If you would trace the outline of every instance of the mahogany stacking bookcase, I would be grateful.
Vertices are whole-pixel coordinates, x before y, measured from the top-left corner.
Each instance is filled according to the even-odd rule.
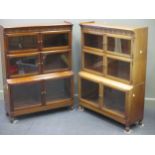
[[[11,122],[18,116],[35,112],[43,111],[67,106],[72,107],[73,105],[73,76],[71,59],[72,47],[72,23],[65,22],[61,24],[46,25],[42,26],[4,27],[0,26],[1,50],[3,77],[4,97],[5,101],[6,113],[9,117]]]
[[[147,27],[130,27],[116,26],[92,22],[80,23],[82,35],[82,70],[79,74],[79,94],[80,108],[87,108],[108,117],[121,123],[125,125],[126,131],[129,131],[131,125],[135,123],[141,124],[143,119],[144,105],[145,83],[146,66],[147,52],[147,37],[148,31]]]

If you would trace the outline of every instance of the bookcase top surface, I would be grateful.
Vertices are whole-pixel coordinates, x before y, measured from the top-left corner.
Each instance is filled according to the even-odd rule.
[[[21,28],[33,28],[37,27],[35,28],[44,27],[52,27],[59,26],[57,27],[62,26],[72,26],[72,23],[65,21],[64,22],[56,23],[45,23],[37,24],[39,23],[35,24],[34,23],[32,24],[6,24],[0,25],[0,27],[6,29]]]
[[[96,22],[92,21],[93,22],[83,22],[79,24],[82,26],[84,26],[98,28],[104,28],[117,29],[124,30],[133,31],[137,29],[146,28],[148,27],[146,26],[131,26],[117,25],[105,23]]]

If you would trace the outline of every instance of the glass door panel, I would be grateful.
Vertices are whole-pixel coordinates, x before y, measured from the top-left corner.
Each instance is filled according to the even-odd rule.
[[[107,68],[107,74],[111,76],[125,80],[128,80],[129,82],[130,78],[130,62],[123,61],[115,59],[109,58],[107,58],[108,67]]]
[[[20,53],[23,49],[24,51],[27,50],[31,50],[35,49],[36,50],[38,49],[37,36],[38,35],[24,35],[26,36],[22,35],[24,36],[8,36],[8,51],[20,51]]]
[[[126,98],[125,92],[120,91],[106,86],[104,86],[104,95],[103,93],[104,99],[104,107],[111,110],[117,111],[123,113],[125,112],[125,96]]]
[[[53,101],[62,100],[71,98],[71,78],[62,78],[64,79],[59,79],[49,80],[45,81],[46,98],[46,102],[49,103]]]
[[[38,56],[34,55],[36,56],[31,56],[15,57],[11,57],[9,58],[9,62],[8,69],[10,77],[19,76],[27,75],[38,74],[39,72],[39,56]]]
[[[81,98],[92,102],[93,103],[97,105],[99,104],[99,84],[96,83],[85,79],[81,79]]]
[[[69,46],[69,33],[49,33],[45,34],[42,34],[43,42],[43,48],[58,47],[65,46]]]
[[[84,33],[84,46],[86,46],[99,49],[103,49],[103,36],[102,35],[98,35],[94,34]]]
[[[131,40],[117,38],[111,37],[107,37],[107,50],[114,53],[117,53],[130,55],[131,53]]]
[[[70,65],[70,59],[69,52],[64,52],[66,53],[55,53],[43,54],[43,72],[50,72],[55,71],[68,69]]]
[[[84,67],[87,69],[102,73],[103,73],[103,56],[100,56],[88,53],[84,53]]]
[[[41,85],[38,81],[38,83],[26,84],[15,85],[11,86],[11,93],[12,91],[11,96],[12,100],[14,109],[18,108],[22,108],[32,106],[36,106],[41,105]]]

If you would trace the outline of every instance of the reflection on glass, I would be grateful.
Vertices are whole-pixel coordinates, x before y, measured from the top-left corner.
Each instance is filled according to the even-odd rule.
[[[110,37],[108,37],[107,50],[109,51],[125,54],[130,54],[131,52],[131,40],[122,39]]]
[[[61,69],[65,69],[69,67],[69,54],[67,53],[50,53],[52,54],[48,54],[44,55],[44,70],[45,72],[48,71],[56,70]]]
[[[37,49],[37,37],[35,36],[11,36],[13,37],[9,37],[8,40],[8,50],[12,51],[15,50],[24,50],[33,49]]]
[[[43,37],[43,47],[46,47],[44,48],[49,47],[64,46],[70,45],[69,44],[69,42],[68,33],[63,33],[61,34],[44,34]]]
[[[22,57],[10,58],[9,61],[9,70],[8,68],[10,76],[17,75],[33,74],[38,72],[38,57],[34,56],[28,56],[26,57]]]
[[[89,34],[85,33],[84,36],[84,45],[87,46],[95,48],[103,49],[103,36],[99,35]]]
[[[17,108],[21,108],[27,106],[25,107],[29,106],[41,104],[41,88],[40,83],[35,83],[31,84],[24,84],[16,85],[11,87],[12,95],[12,99],[13,105],[15,109]]]
[[[61,79],[49,80],[45,82],[46,96],[46,102],[50,102],[58,100],[66,99],[71,98],[71,79],[69,78],[63,78],[65,79]]]
[[[109,109],[121,112],[123,112],[121,113],[125,112],[125,93],[118,90],[107,87],[104,87],[104,106]]]
[[[103,72],[103,57],[102,56],[98,56],[93,54],[85,53],[85,58],[84,62],[85,64],[85,68],[99,72]]]
[[[97,104],[99,103],[99,86],[98,84],[91,81],[90,81],[83,79],[81,81],[81,97],[86,100],[90,101]]]
[[[107,67],[108,71],[108,75],[110,75],[116,77],[121,78],[125,80],[130,80],[130,63],[128,62],[118,60],[114,59],[108,58],[108,69]]]

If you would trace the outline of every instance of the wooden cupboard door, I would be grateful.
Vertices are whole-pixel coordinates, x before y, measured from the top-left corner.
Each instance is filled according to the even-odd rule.
[[[113,58],[108,57],[107,60],[107,75],[115,79],[117,79],[121,81],[124,81],[129,83],[131,79],[131,63],[130,61],[126,61]]]
[[[104,57],[99,55],[97,55],[90,53],[84,52],[84,68],[88,70],[97,72],[103,74],[104,70]]]
[[[46,104],[52,104],[52,102],[63,100],[70,99],[72,98],[72,87],[71,78],[63,78],[59,79],[54,79],[45,81],[45,98]]]
[[[81,90],[80,95],[81,99],[83,99],[89,102],[92,102],[90,103],[96,105],[94,106],[99,106],[100,102],[99,91],[99,84],[89,80],[81,78],[81,87],[80,85]]]
[[[103,35],[94,34],[88,33],[83,33],[83,43],[84,47],[93,48],[103,50]]]
[[[39,48],[38,43],[38,34],[34,33],[27,33],[23,34],[17,34],[7,35],[7,49],[8,53],[19,52],[19,53],[23,52],[27,52],[38,51]]]
[[[69,69],[71,65],[70,62],[71,64],[70,56],[70,52],[66,52],[62,53],[52,53],[42,54],[43,60],[43,73],[46,73],[60,71],[69,70]]]
[[[71,32],[55,32],[57,33],[51,32],[43,32],[45,33],[41,33],[42,39],[42,50],[58,49],[60,48],[61,49],[70,47],[70,42],[71,42],[70,38]]]
[[[121,39],[121,37],[117,37],[117,35],[115,36],[107,36],[107,51],[114,54],[125,55],[130,56],[132,53],[132,43],[133,43],[131,38],[123,38],[123,35]]]
[[[29,83],[25,84],[13,85],[9,88],[11,88],[11,100],[14,111],[15,110],[32,107],[35,106],[40,106],[42,105],[41,90],[42,89],[41,84],[40,82],[36,82],[34,83]]]
[[[121,113],[125,114],[123,113],[125,113],[126,101],[126,93],[122,91],[106,86],[104,86],[103,91],[103,107],[107,109]]]
[[[9,76],[10,78],[15,77],[25,76],[30,75],[39,74],[40,68],[40,59],[39,54],[33,54],[35,55],[30,55],[22,56],[18,55],[14,56],[8,56],[8,70]]]

